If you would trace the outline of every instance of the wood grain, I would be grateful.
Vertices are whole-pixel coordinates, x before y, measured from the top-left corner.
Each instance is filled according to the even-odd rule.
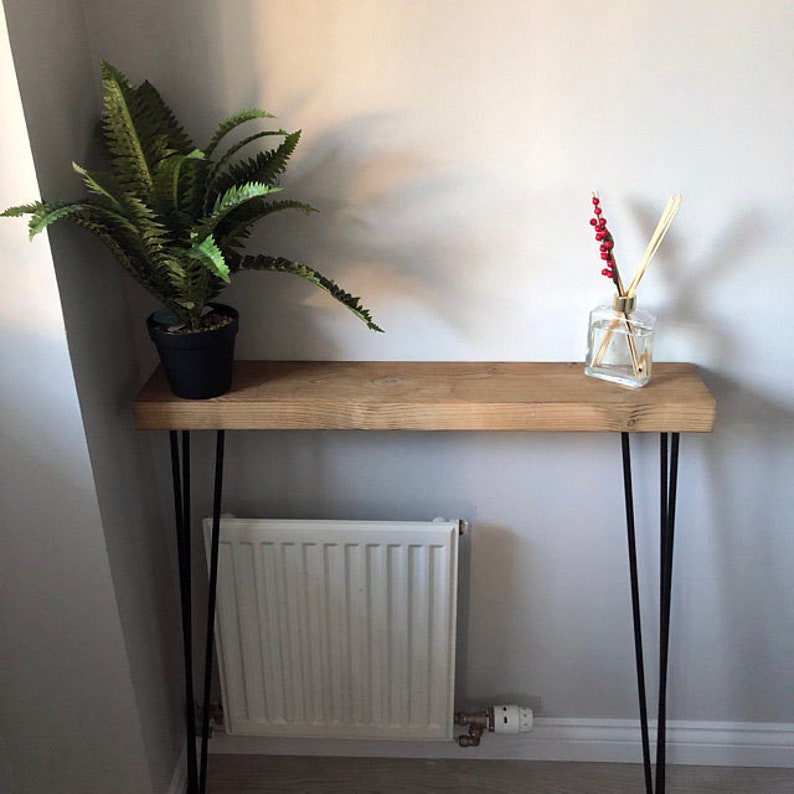
[[[445,760],[231,755],[210,755],[207,794],[351,794],[430,794],[434,792],[454,792],[458,794],[480,794],[484,792],[548,794],[635,794],[644,790],[642,766],[638,764],[562,763],[487,760],[466,758]],[[794,770],[713,767],[669,766],[667,772],[667,794],[789,794],[794,788]]]
[[[584,376],[582,363],[462,362],[289,362],[235,361],[232,391],[220,397],[199,401],[185,400],[172,395],[161,369],[157,370],[138,396],[133,407],[137,429],[307,429],[448,431],[711,432],[717,404],[690,363],[655,363],[652,383],[636,391]]]

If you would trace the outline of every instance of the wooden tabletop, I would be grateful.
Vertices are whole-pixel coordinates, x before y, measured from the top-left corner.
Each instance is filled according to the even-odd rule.
[[[711,432],[717,404],[690,363],[654,363],[652,382],[637,391],[585,376],[582,363],[462,362],[309,362],[237,361],[230,393],[208,400],[187,400],[173,396],[159,367],[134,402],[135,427],[142,430],[203,429],[334,429],[434,431],[439,430],[477,431],[676,432]]]

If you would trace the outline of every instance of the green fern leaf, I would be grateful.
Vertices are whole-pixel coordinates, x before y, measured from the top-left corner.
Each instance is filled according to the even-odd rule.
[[[13,206],[8,208],[1,213],[0,212],[0,217],[21,217],[24,215],[33,213],[43,206],[44,202],[39,201],[30,204]]]
[[[208,187],[208,198],[213,201],[232,187],[249,182],[260,182],[273,185],[277,184],[279,176],[284,172],[289,158],[297,145],[301,134],[300,130],[288,135],[283,142],[277,149],[259,153],[255,156],[244,161],[230,165],[225,171],[216,173]]]
[[[114,184],[111,177],[87,170],[73,162],[72,164],[73,170],[81,176],[88,189],[95,194],[103,198],[119,213],[124,214],[125,210],[122,204],[116,196],[120,191],[119,186]],[[102,184],[103,181],[107,182],[107,186]]]
[[[287,135],[285,139],[275,150],[266,153],[267,163],[263,167],[259,175],[259,179],[267,184],[275,184],[280,176],[285,170],[289,159],[293,153],[300,139],[302,133],[301,129]]]
[[[281,189],[259,183],[250,183],[231,188],[216,200],[211,212],[201,223],[196,232],[198,236],[203,236],[214,232],[217,226],[227,216],[234,211],[250,202],[280,190]]]
[[[301,277],[323,289],[352,312],[372,330],[379,332],[384,332],[381,328],[375,324],[369,311],[361,305],[360,300],[344,290],[335,283],[307,265],[291,261],[281,257],[273,257],[265,255],[251,256],[252,255],[227,257],[232,273],[242,270],[254,270],[287,273]]]
[[[204,150],[205,155],[209,158],[225,135],[241,124],[251,120],[262,118],[275,118],[272,114],[260,109],[245,109],[234,114],[222,122],[213,134]]]
[[[29,223],[29,235],[30,239],[41,232],[48,226],[57,221],[88,209],[90,205],[86,202],[71,202],[62,201],[58,202],[46,202],[41,204],[31,216]]]
[[[191,216],[193,209],[203,203],[203,176],[207,171],[208,165],[201,150],[196,149],[185,155],[175,154],[160,161],[157,165],[154,175],[153,200],[158,211],[164,215],[177,212],[183,212]]]
[[[106,111],[103,117],[103,137],[112,159],[122,157],[119,170],[124,171],[124,158],[131,158],[140,169],[145,164],[150,174],[159,161],[173,154],[186,154],[196,148],[176,120],[174,114],[153,86],[148,81],[135,88],[121,72],[105,61],[102,68],[105,107]],[[147,188],[148,180],[144,177],[139,187]]]
[[[225,263],[223,254],[216,244],[212,235],[208,235],[200,244],[195,244],[185,253],[189,258],[196,259],[200,261],[216,276],[226,283],[230,283],[230,271],[228,265]]]
[[[285,131],[286,130],[269,130],[260,132],[247,137],[230,146],[213,167],[210,177],[210,182],[231,160],[234,155],[241,149],[254,141],[264,137],[275,136],[285,136],[289,134]]]
[[[263,199],[253,200],[234,210],[216,226],[215,237],[222,248],[238,246],[249,236],[251,228],[257,221],[271,214],[290,209],[300,210],[307,214],[319,211],[308,204],[292,200],[288,200],[268,202]]]
[[[132,253],[124,238],[119,239],[112,227],[95,219],[87,217],[75,216],[74,220],[76,224],[90,232],[102,242],[126,272],[160,302],[167,307],[171,302],[164,285],[155,278],[147,264]]]
[[[104,90],[102,131],[105,147],[112,157],[111,168],[119,183],[139,193],[148,193],[152,185],[152,178],[145,152],[131,113],[130,104],[135,101],[134,89],[124,75],[106,62],[102,62],[102,81]]]
[[[164,134],[169,148],[178,154],[189,155],[197,148],[179,124],[171,108],[166,104],[157,90],[150,82],[144,81],[135,91],[142,107],[146,107],[156,127]]]
[[[216,201],[212,211],[213,216],[220,214],[226,214],[241,205],[255,198],[258,198],[280,190],[281,189],[260,183],[253,182],[230,188],[220,197]]]

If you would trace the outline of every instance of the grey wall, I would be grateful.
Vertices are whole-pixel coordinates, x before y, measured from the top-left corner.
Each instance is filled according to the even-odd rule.
[[[159,508],[157,482],[152,473],[152,440],[133,431],[130,404],[141,382],[122,275],[108,254],[88,236],[75,229],[58,228],[52,231],[53,258],[77,393],[84,436],[82,442],[91,460],[86,473],[99,534],[93,537],[94,554],[104,553],[112,581],[112,591],[95,599],[112,607],[121,625],[128,680],[135,710],[119,725],[107,724],[100,710],[93,715],[99,726],[114,727],[109,733],[123,752],[142,741],[139,758],[146,762],[146,778],[120,778],[113,784],[118,791],[165,791],[170,784],[182,743],[178,596],[171,544],[172,526]],[[73,160],[91,166],[94,155],[93,130],[98,111],[97,76],[80,3],[16,2],[5,2],[11,44],[39,183],[8,197],[6,203],[27,201],[39,196],[67,198],[79,195],[80,185],[68,164]],[[24,241],[24,224],[7,221],[3,232]],[[56,492],[47,495],[45,505],[59,513],[66,510]],[[103,632],[88,620],[84,631],[95,632],[99,643]],[[45,361],[31,356],[29,367],[45,367]],[[82,708],[71,702],[60,707],[64,713]],[[86,685],[94,678],[92,669],[85,667]],[[73,783],[63,791],[89,790]],[[68,554],[76,556],[83,545],[76,543]],[[62,543],[69,547],[69,533],[65,527]],[[54,620],[60,607],[50,603]],[[68,474],[68,461],[60,461]]]
[[[49,792],[140,792],[152,790],[125,640],[103,530],[103,522],[72,367],[50,249],[46,237],[31,246],[18,226],[9,221],[1,226],[3,290],[0,301],[0,431],[2,438],[0,485],[2,552],[0,559],[0,700],[2,710],[0,752],[0,789],[17,794]],[[38,193],[4,19],[0,18],[0,84],[5,118],[0,137],[2,160],[6,165],[0,192],[3,207]]]

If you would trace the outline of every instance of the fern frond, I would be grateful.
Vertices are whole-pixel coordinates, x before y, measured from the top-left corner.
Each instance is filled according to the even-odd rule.
[[[231,130],[248,121],[260,118],[275,118],[272,114],[268,113],[264,110],[252,108],[253,109],[245,109],[234,114],[221,123],[211,137],[207,145],[203,151],[209,159],[220,142]]]
[[[272,130],[262,131],[247,137],[230,146],[219,160],[215,164],[210,175],[210,184],[216,174],[220,172],[231,160],[238,151],[254,141],[264,137],[275,136],[285,136],[289,134],[284,130]]]
[[[60,201],[58,202],[44,202],[32,213],[28,226],[30,239],[41,232],[47,227],[57,221],[84,211],[88,210],[90,206],[87,202],[74,202]]]
[[[124,75],[105,61],[102,66],[103,85],[106,91],[105,100],[106,111],[103,121],[103,133],[106,147],[112,155],[133,158],[140,167],[144,162],[150,174],[159,161],[173,154],[186,154],[196,148],[177,121],[172,111],[154,87],[147,81],[134,88]],[[111,122],[111,117],[115,117],[115,127]],[[126,129],[123,135],[121,125]],[[115,113],[109,112],[110,107]]]
[[[287,273],[301,277],[314,284],[327,292],[365,323],[372,331],[383,332],[381,328],[375,324],[369,311],[361,305],[360,299],[345,291],[334,282],[307,265],[291,261],[281,257],[273,257],[265,255],[233,257],[226,256],[232,273],[242,270],[254,270]]]
[[[124,199],[129,219],[134,226],[136,231],[142,240],[156,240],[163,246],[168,245],[168,233],[166,228],[155,209],[151,207],[143,200],[135,196],[127,194]]]
[[[131,83],[125,75],[118,69],[107,61],[102,61],[100,67],[103,84],[106,80],[114,83],[126,91],[132,91],[133,87]]]
[[[126,77],[107,62],[102,62],[102,80],[104,92],[104,111],[102,121],[102,133],[106,149],[111,155],[111,168],[114,175],[121,184],[137,193],[148,193],[152,186],[152,178],[148,162],[130,110],[130,103],[135,101],[134,90]]]
[[[90,171],[73,162],[72,164],[73,170],[81,176],[87,188],[96,195],[103,199],[119,213],[124,214],[125,210],[122,204],[117,197],[120,192],[120,188],[110,176]],[[101,183],[106,182],[107,186]]]
[[[201,222],[196,231],[197,235],[202,237],[206,234],[213,233],[219,223],[232,212],[244,206],[248,203],[280,190],[281,189],[255,182],[233,187],[217,198],[211,211]]]
[[[230,273],[228,265],[225,263],[223,254],[216,244],[215,240],[210,234],[201,243],[193,245],[185,254],[188,258],[199,260],[203,264],[217,277],[229,285],[230,282]]]
[[[163,288],[163,284],[154,278],[146,262],[135,256],[130,249],[125,238],[117,236],[117,231],[110,225],[92,217],[76,216],[72,219],[80,227],[90,232],[102,242],[126,272],[159,301],[167,306],[173,301]]]
[[[197,148],[179,124],[173,112],[153,85],[145,80],[135,91],[142,107],[146,108],[158,130],[165,136],[168,148],[178,154],[188,155]]]
[[[215,237],[222,248],[238,246],[248,237],[252,226],[261,219],[271,214],[290,209],[300,210],[307,214],[319,211],[310,205],[293,200],[274,201],[270,202],[261,199],[251,201],[233,211],[216,226]]]
[[[155,169],[152,198],[154,205],[160,214],[165,215],[182,212],[189,216],[194,215],[194,210],[203,204],[204,178],[209,166],[201,150],[195,149],[186,155],[174,154],[160,161]]]
[[[258,198],[280,190],[269,185],[255,182],[251,182],[237,186],[231,188],[216,200],[212,210],[212,217],[216,216],[220,214],[225,214],[245,203],[255,198]]]
[[[300,130],[286,136],[281,145],[274,150],[259,153],[253,158],[229,165],[225,171],[216,173],[208,187],[208,199],[213,202],[217,196],[221,195],[234,186],[254,181],[272,185],[277,184],[278,178],[284,171],[290,156],[294,151],[301,134]]]
[[[21,217],[24,215],[36,212],[45,203],[41,201],[38,201],[33,203],[24,205],[18,205],[10,207],[0,213],[0,217]]]
[[[281,174],[285,171],[289,159],[293,153],[300,139],[302,132],[300,129],[286,136],[284,141],[274,150],[266,153],[267,162],[262,168],[260,172],[259,178],[267,184],[276,184]]]

